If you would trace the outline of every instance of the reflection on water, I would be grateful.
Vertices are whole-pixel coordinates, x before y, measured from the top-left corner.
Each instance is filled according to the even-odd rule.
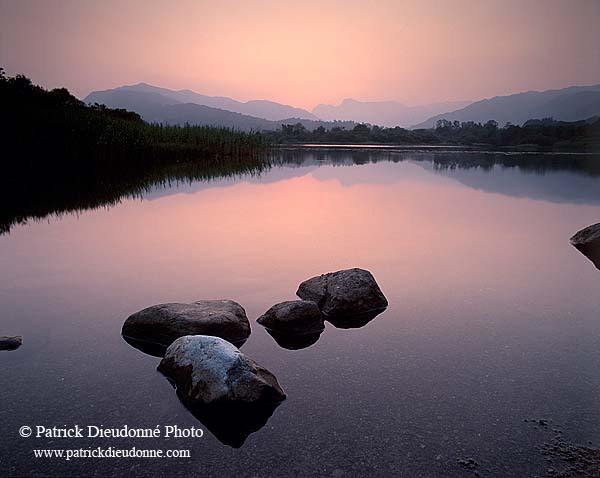
[[[258,431],[266,425],[269,419],[282,402],[267,401],[263,402],[244,403],[238,402],[203,405],[194,407],[186,406],[187,410],[208,430],[222,443],[234,448],[240,448],[250,435]]]
[[[600,271],[600,222],[589,226],[579,231],[571,237],[570,241],[572,245],[590,260]]]
[[[565,201],[600,203],[600,191],[595,181],[600,175],[600,154],[581,154],[497,153],[455,150],[443,151],[408,151],[404,149],[379,151],[357,147],[345,149],[316,148],[307,150],[297,148],[281,149],[264,158],[232,161],[227,167],[223,165],[208,168],[190,164],[157,168],[142,175],[135,171],[120,170],[105,176],[44,178],[28,178],[27,188],[14,177],[2,190],[0,198],[3,204],[3,211],[0,215],[0,233],[6,233],[16,224],[42,219],[49,215],[78,214],[88,209],[117,206],[123,200],[133,198],[155,199],[175,192],[195,192],[212,186],[210,182],[224,178],[262,181],[261,175],[275,166],[296,166],[302,174],[326,164],[338,166],[362,165],[381,162],[417,161],[425,167],[452,178],[474,188],[516,196]],[[294,176],[294,169],[281,175],[276,172],[267,176],[267,180],[278,180]],[[503,169],[501,175],[485,174],[499,169]],[[564,181],[563,174],[570,174],[570,181]]]
[[[320,331],[312,333],[296,334],[284,333],[265,328],[267,332],[275,341],[282,348],[290,350],[298,350],[303,349],[315,344],[320,338],[323,331]]]
[[[357,314],[326,315],[325,319],[337,328],[344,329],[362,328],[386,310],[386,308],[380,308]]]
[[[151,187],[144,200],[124,198],[115,206],[13,227],[10,234],[0,235],[0,297],[3,335],[24,335],[27,345],[0,355],[0,419],[7,433],[0,435],[3,471],[9,476],[89,476],[91,465],[95,474],[158,477],[174,473],[183,476],[397,476],[447,478],[465,475],[457,460],[472,456],[482,477],[544,476],[549,464],[539,451],[557,426],[567,442],[600,444],[600,414],[596,403],[600,392],[600,312],[598,271],[568,242],[573,233],[600,219],[600,177],[583,158],[540,157],[531,168],[513,156],[487,168],[485,158],[454,156],[456,167],[438,153],[366,153],[294,151],[291,159],[258,175]],[[275,374],[289,399],[266,420],[242,426],[245,415],[219,431],[235,413],[197,413],[204,426],[215,431],[196,441],[122,440],[117,443],[92,439],[74,442],[70,447],[166,448],[191,449],[191,460],[31,460],[31,448],[65,448],[64,443],[14,438],[23,424],[154,427],[158,425],[197,426],[198,422],[182,405],[156,369],[158,359],[130,347],[120,336],[123,317],[152,303],[191,302],[201,297],[227,297],[244,305],[253,330],[242,351]],[[389,299],[390,307],[362,328],[341,330],[329,322],[316,343],[292,352],[281,347],[254,320],[274,303],[292,299],[298,284],[309,276],[350,267],[370,269]],[[523,422],[533,417],[548,420],[547,430]],[[235,450],[215,437],[227,443],[245,445]]]
[[[600,270],[600,246],[596,245],[595,247],[586,249],[579,248],[577,249],[588,258],[596,267],[596,268]]]
[[[123,335],[122,336],[123,340],[136,349],[148,355],[156,357],[164,357],[166,351],[169,346],[162,345],[158,343],[137,339]]]

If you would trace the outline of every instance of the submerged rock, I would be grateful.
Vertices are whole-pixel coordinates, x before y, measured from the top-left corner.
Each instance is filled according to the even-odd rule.
[[[237,447],[241,446],[249,434],[261,428],[272,414],[275,409],[286,397],[275,376],[239,351],[234,345],[218,337],[196,335],[181,337],[170,345],[157,368],[176,386],[178,396],[185,406],[222,441],[231,446]]]
[[[19,348],[22,344],[22,336],[0,336],[0,350],[10,351]]]
[[[587,227],[579,231],[574,235],[570,239],[571,244],[592,261],[597,268],[600,269],[600,223],[598,223]]]
[[[301,283],[296,294],[302,299],[316,302],[326,319],[331,322],[331,318],[344,317],[349,321],[354,316],[362,321],[365,317],[378,315],[388,306],[388,302],[371,273],[362,269],[354,268],[325,274],[311,278]]]
[[[237,345],[243,344],[250,334],[250,324],[242,306],[232,300],[202,300],[190,304],[176,303],[160,304],[146,308],[128,317],[122,328],[122,334],[128,343],[143,351],[152,350],[156,353],[148,352],[152,355],[162,355],[168,346],[180,337],[190,335],[205,335],[219,337]]]
[[[279,303],[273,306],[257,319],[257,322],[266,328],[276,332],[295,335],[321,332],[324,328],[323,318],[320,310],[316,303],[312,301],[302,300],[296,300]]]

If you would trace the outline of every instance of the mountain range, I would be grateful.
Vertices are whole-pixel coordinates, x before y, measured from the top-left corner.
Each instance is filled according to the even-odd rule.
[[[406,128],[426,120],[432,116],[461,108],[471,103],[471,101],[465,101],[447,102],[416,106],[407,106],[401,103],[394,101],[363,102],[349,98],[344,100],[338,105],[319,104],[313,110],[313,114],[323,120],[349,120],[389,127],[401,126]]]
[[[496,120],[501,127],[508,123],[520,125],[531,119],[539,119],[551,117],[555,120],[564,121],[575,121],[585,119],[600,114],[600,84],[589,86],[576,86],[555,90],[539,91],[532,91],[480,100],[460,109],[450,112],[436,115],[419,124],[415,125],[414,128],[434,128],[437,120],[442,119],[464,121],[471,121],[484,123],[490,120]]]
[[[162,101],[168,104],[189,103],[196,104],[275,121],[293,118],[319,120],[315,115],[303,109],[266,100],[254,100],[246,102],[241,102],[228,97],[202,95],[190,90],[173,90],[157,87],[144,83],[140,83],[135,85],[118,87],[110,90],[92,92],[84,101],[93,102],[112,94],[126,92],[149,93],[163,97]]]
[[[139,84],[92,92],[83,100],[87,103],[98,103],[115,108],[124,108],[139,113],[145,121],[172,124],[193,124],[221,126],[248,131],[277,130],[284,124],[300,123],[311,130],[321,126],[327,128],[337,127],[352,128],[357,122],[392,127],[433,128],[439,119],[482,122],[495,119],[501,127],[506,123],[520,125],[531,119],[552,117],[556,120],[575,121],[589,118],[600,114],[600,84],[589,86],[576,86],[555,90],[526,92],[476,101],[448,102],[417,106],[407,106],[395,101],[362,102],[349,98],[336,105],[319,104],[311,111],[266,100],[257,100],[242,102],[227,97],[203,95],[190,90],[172,90],[143,83]]]
[[[119,87],[114,89],[92,92],[83,100],[87,103],[98,103],[114,108],[123,108],[138,113],[145,121],[169,124],[194,124],[227,127],[247,131],[277,130],[284,124],[300,123],[309,130],[322,126],[328,128],[335,127],[353,128],[354,123],[349,121],[339,122],[322,122],[305,110],[269,101],[251,101],[244,103],[229,98],[204,96],[189,90],[174,91],[141,83],[137,85]],[[256,115],[242,114],[240,110],[250,111]]]

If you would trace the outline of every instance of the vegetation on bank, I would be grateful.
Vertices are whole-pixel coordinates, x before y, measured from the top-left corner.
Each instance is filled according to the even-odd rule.
[[[207,164],[260,154],[269,146],[264,135],[238,132],[228,129],[203,126],[169,126],[145,123],[138,114],[120,109],[111,109],[101,105],[87,105],[73,96],[64,88],[54,89],[50,91],[35,85],[25,76],[7,77],[0,69],[0,101],[4,108],[1,120],[4,139],[4,167],[56,169],[94,169],[112,166],[121,167],[125,164],[139,167],[195,161]]]
[[[600,118],[574,122],[560,122],[549,118],[541,120],[531,120],[520,126],[508,124],[501,128],[493,120],[484,124],[443,120],[437,122],[436,128],[411,130],[398,127],[390,128],[360,124],[349,130],[341,128],[326,129],[321,127],[310,132],[300,124],[284,125],[280,131],[263,133],[275,142],[279,143],[386,144],[429,145],[454,145],[508,148],[519,148],[554,149],[600,151]]]
[[[88,106],[62,88],[49,91],[35,85],[25,76],[6,77],[0,68],[0,100],[4,110],[0,122],[3,133],[3,152],[2,159],[3,183],[0,189],[0,234],[8,232],[14,225],[54,214],[59,214],[115,204],[126,198],[138,197],[158,186],[172,182],[206,180],[214,178],[258,173],[271,165],[266,153],[270,146],[263,135],[238,132],[229,129],[200,126],[168,126],[146,123],[135,113],[120,109],[111,109],[101,105]]]

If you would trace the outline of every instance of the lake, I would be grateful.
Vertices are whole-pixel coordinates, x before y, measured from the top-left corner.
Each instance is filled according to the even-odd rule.
[[[110,207],[67,213],[16,226],[0,237],[0,271],[1,335],[24,335],[20,349],[0,352],[0,424],[0,474],[11,476],[155,476],[392,477],[542,477],[572,466],[558,451],[548,452],[554,443],[589,457],[600,444],[600,271],[568,242],[571,234],[600,220],[600,159],[565,155],[530,155],[350,148],[285,149],[273,167],[258,174],[156,185],[139,198],[125,198]],[[251,434],[240,448],[231,448],[206,430],[203,437],[174,439],[20,438],[18,429],[24,425],[152,428],[165,425],[202,426],[179,401],[171,385],[156,369],[159,359],[133,348],[120,337],[122,322],[135,311],[156,303],[228,298],[243,304],[252,325],[252,335],[240,350],[274,373],[288,396],[261,429]],[[294,299],[298,283],[317,274],[357,266],[371,271],[391,304],[386,311],[361,328],[345,329],[328,324],[317,342],[305,349],[282,349],[254,320],[276,302]],[[92,447],[190,449],[191,459],[33,459],[33,449]]]

